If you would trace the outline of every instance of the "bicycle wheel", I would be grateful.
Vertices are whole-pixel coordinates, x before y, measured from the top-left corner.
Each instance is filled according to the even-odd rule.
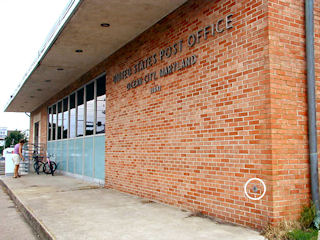
[[[35,171],[39,176],[39,173],[40,165],[38,161],[36,161],[33,165]]]
[[[50,161],[50,167],[47,161],[46,163],[45,163],[43,167],[43,172],[47,174],[51,174],[53,175],[56,169],[56,167],[57,167],[55,162],[54,161]]]

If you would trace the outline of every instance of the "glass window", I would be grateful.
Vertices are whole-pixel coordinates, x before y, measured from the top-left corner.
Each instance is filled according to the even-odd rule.
[[[68,97],[64,99],[63,100],[63,139],[69,138],[68,137],[69,122],[68,103]]]
[[[49,107],[48,112],[48,141],[52,140],[51,139],[52,122],[52,109],[53,108]]]
[[[105,133],[106,109],[106,88],[105,75],[76,91],[76,92],[61,100],[57,103],[48,108],[48,141],[79,137],[86,135],[89,136],[89,135]]]
[[[62,123],[62,101],[59,101],[57,105],[58,111],[57,120],[58,118],[57,125],[57,138],[58,140],[62,139],[62,126],[63,128]]]
[[[77,133],[77,137],[83,136],[84,134],[84,90],[83,88],[77,91]]]
[[[97,96],[96,101],[96,111],[97,109],[96,116],[96,134],[105,133],[105,122],[106,118],[105,114],[106,108],[106,89],[105,76],[103,76],[99,78],[98,77],[96,86],[97,84],[96,92]]]
[[[74,138],[76,135],[76,110],[75,105],[76,107],[75,100],[76,100],[75,97],[75,93],[74,93],[70,95],[70,138]]]
[[[94,131],[94,82],[89,84],[86,87],[86,135],[93,135]]]
[[[52,140],[56,140],[56,132],[57,118],[57,114],[56,114],[57,112],[56,105],[53,105],[52,108]]]

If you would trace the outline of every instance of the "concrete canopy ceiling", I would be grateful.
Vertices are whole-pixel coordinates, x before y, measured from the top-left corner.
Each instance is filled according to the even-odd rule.
[[[73,7],[68,8],[63,15],[64,21],[60,26],[56,26],[55,32],[44,45],[48,47],[43,50],[43,54],[38,57],[18,88],[11,98],[5,109],[6,112],[32,112],[97,64],[105,59],[120,48],[184,3],[187,0],[82,0],[77,2],[72,0]],[[101,23],[109,23],[111,27],[101,27]],[[80,54],[74,51],[78,49],[84,50]],[[56,70],[63,67],[62,71]]]

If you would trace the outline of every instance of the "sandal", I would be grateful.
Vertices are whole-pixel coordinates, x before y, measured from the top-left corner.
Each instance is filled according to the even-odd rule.
[[[13,178],[17,178],[17,176],[13,176]]]

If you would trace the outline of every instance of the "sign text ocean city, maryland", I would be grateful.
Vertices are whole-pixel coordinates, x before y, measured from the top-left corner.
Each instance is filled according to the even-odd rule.
[[[178,53],[182,52],[184,48],[184,42],[185,41],[181,40],[161,50],[157,53],[155,53],[142,60],[138,62],[133,66],[122,71],[114,75],[113,80],[114,83],[118,83],[118,82],[153,66],[164,59],[171,58],[169,57],[174,56]],[[143,84],[171,74],[175,72],[183,69],[193,65],[197,62],[197,55],[193,55],[175,62],[168,65],[160,69],[159,73],[157,72],[152,72],[147,74],[143,77],[141,77],[132,81],[127,84],[127,90],[135,88]],[[233,28],[232,22],[232,18],[233,14],[230,14],[225,17],[220,19],[215,23],[206,26],[190,34],[187,39],[187,44],[189,48],[194,46],[202,41],[207,40],[209,36],[215,36],[216,34],[220,34],[226,30]],[[151,88],[151,93],[153,93],[161,90],[161,86],[158,86]]]

